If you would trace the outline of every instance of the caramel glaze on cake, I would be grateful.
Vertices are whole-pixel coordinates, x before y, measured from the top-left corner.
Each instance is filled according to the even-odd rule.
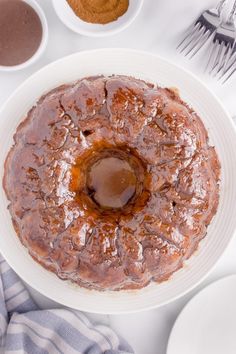
[[[72,84],[58,87],[41,98],[35,107],[31,109],[26,118],[18,127],[14,137],[14,145],[10,151],[5,164],[4,188],[10,203],[9,208],[17,235],[32,257],[46,268],[54,272],[61,278],[73,281],[84,287],[101,290],[119,290],[145,287],[150,281],[161,282],[182,266],[184,260],[190,257],[204,236],[218,205],[220,165],[214,148],[209,146],[207,133],[198,115],[183,102],[175,91],[158,87],[133,78],[122,76],[84,78]]]

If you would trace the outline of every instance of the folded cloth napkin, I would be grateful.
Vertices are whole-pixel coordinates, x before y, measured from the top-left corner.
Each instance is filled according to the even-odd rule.
[[[103,353],[108,354],[124,354],[133,353],[131,347],[111,329],[102,325],[93,325],[83,313],[70,309],[40,310],[31,297],[21,280],[0,255],[0,353],[13,354],[79,354],[99,354]]]

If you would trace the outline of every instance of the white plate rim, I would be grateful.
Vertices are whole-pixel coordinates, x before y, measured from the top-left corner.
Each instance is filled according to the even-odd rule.
[[[100,49],[85,51],[67,56],[49,64],[32,75],[19,86],[11,95],[3,106],[0,112],[0,116],[8,105],[12,98],[20,92],[25,85],[43,72],[44,70],[69,59],[70,58],[85,55],[95,55],[101,53],[105,54],[107,51],[117,53],[121,52],[125,55],[131,54],[142,55],[150,57],[153,59],[161,61],[168,65],[172,66],[175,70],[179,70],[190,78],[190,77],[200,84],[204,89],[208,91],[208,94],[212,96],[226,116],[228,117],[228,124],[231,124],[231,128],[236,135],[236,129],[229,115],[216,95],[212,93],[200,79],[187,70],[182,68],[159,56],[143,51],[118,48],[103,48],[105,49]],[[164,301],[155,304],[138,306],[134,308],[126,309],[113,309],[109,308],[108,310],[102,309],[91,308],[85,305],[81,306],[71,306],[74,307],[84,311],[96,313],[105,313],[116,314],[137,312],[154,308],[164,305],[184,295],[198,285],[209,273],[214,267],[219,259],[219,256],[207,271],[192,285],[175,295]],[[2,254],[7,260],[10,265],[21,277],[24,281],[44,295],[66,306],[70,306],[61,296],[49,294],[48,290],[43,289],[31,283],[27,277],[23,274],[19,274],[16,261],[12,259],[4,248],[0,238],[0,246]],[[235,224],[233,230],[225,243],[219,254],[221,257],[232,238],[235,231]]]

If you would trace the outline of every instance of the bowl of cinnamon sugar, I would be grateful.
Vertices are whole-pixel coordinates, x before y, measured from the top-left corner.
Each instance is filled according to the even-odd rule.
[[[75,32],[84,35],[94,37],[102,37],[118,33],[128,27],[135,19],[139,13],[143,4],[143,0],[53,0],[53,5],[58,16],[66,26]]]

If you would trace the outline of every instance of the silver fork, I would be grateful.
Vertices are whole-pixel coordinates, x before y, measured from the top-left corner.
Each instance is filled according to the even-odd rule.
[[[236,0],[235,1],[229,16],[226,22],[222,22],[215,32],[214,37],[212,43],[212,47],[210,56],[207,64],[206,71],[209,69],[209,74],[214,73],[214,76],[224,71],[225,68],[232,55],[234,50],[234,46],[236,35],[236,27],[234,22],[236,14]]]
[[[223,84],[230,79],[230,78],[236,71],[236,42],[233,49],[233,53],[231,57],[223,71],[223,72],[219,78],[220,79],[218,80],[223,79],[222,84]]]
[[[222,20],[222,12],[224,7],[229,0],[221,0],[216,7],[207,10],[203,12],[193,25],[190,27],[190,31],[177,47],[180,51],[180,54],[186,50],[185,56],[191,54],[190,58],[192,58],[206,42],[209,38],[216,30],[216,29],[220,24]]]

